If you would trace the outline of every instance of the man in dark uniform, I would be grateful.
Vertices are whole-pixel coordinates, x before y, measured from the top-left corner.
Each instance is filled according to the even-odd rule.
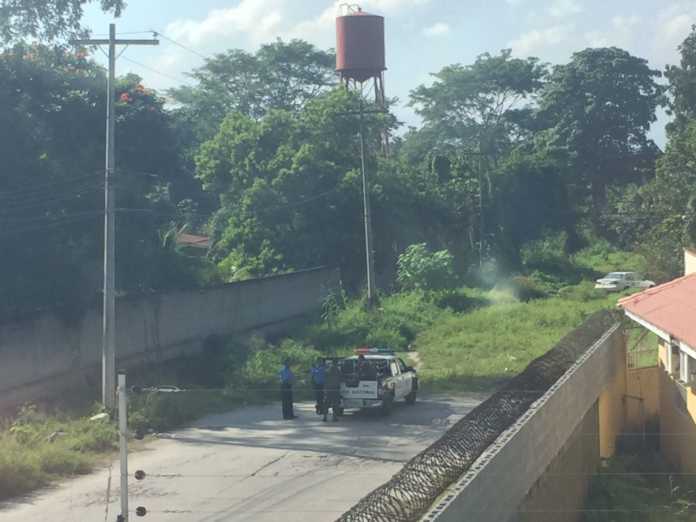
[[[325,362],[323,358],[318,358],[310,371],[311,380],[314,390],[316,403],[315,408],[317,414],[321,414],[323,411],[323,407],[325,395],[325,389],[326,367]]]
[[[288,420],[296,418],[294,414],[293,401],[293,394],[292,387],[295,379],[294,375],[289,366],[289,360],[285,359],[283,366],[279,373],[281,385],[281,394],[283,419]]]
[[[323,421],[327,421],[328,410],[331,408],[333,421],[338,421],[337,411],[340,406],[341,400],[340,390],[341,376],[337,361],[333,361],[326,371],[325,392],[325,397],[323,409]]]

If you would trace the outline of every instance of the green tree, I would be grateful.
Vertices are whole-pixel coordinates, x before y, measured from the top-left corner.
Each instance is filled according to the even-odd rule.
[[[607,203],[607,187],[620,182],[640,181],[646,169],[650,170],[659,152],[657,147],[647,134],[651,124],[656,121],[656,109],[663,101],[663,89],[655,82],[662,74],[658,71],[650,69],[646,60],[636,57],[618,48],[594,48],[575,53],[569,64],[556,66],[542,93],[539,119],[549,127],[544,136],[544,146],[564,153],[579,189],[575,197],[584,197],[582,187],[589,186],[592,224],[596,233],[603,232],[601,222]]]
[[[105,88],[106,80],[102,69],[82,56],[75,56],[63,50],[34,45],[19,45],[0,53],[0,155],[4,159],[0,179],[0,248],[5,252],[0,263],[0,293],[4,296],[0,308],[6,314],[64,303],[76,308],[93,300],[101,286]],[[118,213],[118,282],[120,291],[146,290],[187,284],[185,273],[163,270],[163,264],[168,262],[159,234],[160,227],[168,228],[177,221],[176,210],[169,191],[177,176],[176,145],[162,98],[142,85],[136,76],[119,79],[117,113],[117,150],[119,161],[115,184]]]
[[[360,166],[357,132],[358,120],[345,112],[356,109],[357,97],[341,88],[319,96],[297,113],[284,110],[273,110],[259,120],[237,113],[229,114],[215,137],[203,145],[197,157],[197,172],[206,190],[219,195],[221,208],[211,223],[216,241],[214,253],[227,278],[231,280],[324,264],[341,266],[349,288],[355,287],[364,275],[364,250]],[[393,125],[392,117],[376,117],[367,121],[368,165],[371,173],[376,243],[378,247],[377,269],[384,272],[392,259],[391,246],[396,240],[395,228],[403,225],[400,217],[410,206],[394,200],[407,194],[391,163],[388,169],[376,156],[380,128]]]
[[[82,18],[85,5],[92,3],[96,0],[3,0],[0,4],[0,48],[3,44],[10,44],[21,40],[36,39],[44,41],[52,41],[84,32],[79,22]],[[100,0],[101,9],[118,17],[125,5],[124,0]]]
[[[516,123],[521,112],[542,86],[546,73],[546,67],[535,58],[520,59],[511,57],[511,50],[504,50],[498,55],[483,54],[471,65],[453,64],[434,74],[435,82],[430,86],[421,86],[412,91],[410,104],[424,120],[424,128],[433,141],[437,141],[440,147],[449,146],[458,151],[474,151],[482,153],[485,157],[495,161],[519,136],[521,129]]]
[[[398,258],[398,271],[397,280],[401,288],[405,290],[421,290],[426,291],[450,289],[456,284],[453,257],[446,249],[434,252],[429,251],[425,243],[410,245]]]
[[[669,83],[668,92],[670,96],[668,107],[670,114],[675,118],[668,126],[668,131],[673,134],[683,130],[692,120],[696,119],[696,26],[693,26],[690,34],[679,47],[680,55],[680,66],[667,65],[665,75]]]
[[[192,139],[196,144],[213,137],[225,115],[233,111],[258,120],[273,109],[296,112],[302,109],[306,103],[335,85],[335,56],[331,53],[316,49],[312,44],[296,39],[286,42],[279,39],[275,42],[262,45],[255,54],[237,49],[232,49],[207,60],[205,64],[190,75],[197,83],[193,86],[186,86],[173,89],[169,92],[181,107],[176,111],[177,115],[193,134]]]

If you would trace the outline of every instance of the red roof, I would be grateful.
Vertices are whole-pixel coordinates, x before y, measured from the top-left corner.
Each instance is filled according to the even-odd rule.
[[[210,238],[206,236],[201,236],[190,234],[185,233],[181,233],[177,235],[177,244],[184,246],[192,247],[197,248],[203,248],[207,249],[210,245]]]
[[[624,298],[619,301],[619,306],[634,315],[691,347],[696,349],[696,274],[690,274],[667,283]]]

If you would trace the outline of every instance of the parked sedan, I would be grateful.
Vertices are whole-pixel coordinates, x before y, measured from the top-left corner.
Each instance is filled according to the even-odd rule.
[[[621,291],[630,288],[649,288],[655,286],[654,281],[646,280],[639,273],[633,272],[613,272],[608,274],[604,277],[596,281],[595,289],[598,289],[608,291]]]

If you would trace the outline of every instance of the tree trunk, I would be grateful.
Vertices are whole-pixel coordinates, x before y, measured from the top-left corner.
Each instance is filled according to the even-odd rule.
[[[602,217],[607,207],[607,188],[604,176],[600,173],[595,173],[591,179],[591,196],[592,200],[591,219],[592,227],[594,234],[601,236],[603,233]]]

